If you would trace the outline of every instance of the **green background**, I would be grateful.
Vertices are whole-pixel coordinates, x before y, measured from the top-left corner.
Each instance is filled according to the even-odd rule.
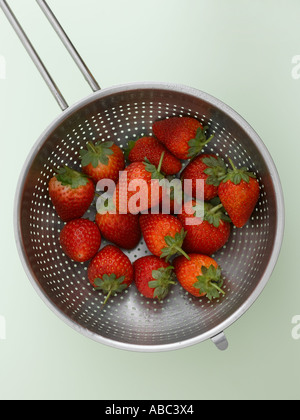
[[[227,103],[244,117],[260,135],[272,155],[281,177],[286,203],[286,227],[284,244],[277,266],[266,288],[254,306],[237,322],[225,332],[231,346],[227,352],[219,352],[210,341],[185,349],[169,353],[151,354],[131,353],[107,347],[91,341],[72,330],[56,317],[39,298],[28,280],[19,260],[13,232],[13,210],[15,189],[21,168],[32,146],[42,132],[60,112],[59,108],[3,14],[0,11],[0,55],[6,58],[6,80],[0,80],[1,205],[0,210],[1,235],[0,246],[1,269],[0,292],[0,315],[6,319],[6,340],[0,341],[0,399],[178,399],[300,399],[300,341],[292,338],[292,318],[300,314],[299,243],[298,213],[300,201],[296,182],[300,145],[300,81],[292,77],[292,58],[300,53],[299,0],[110,0],[48,0],[51,6],[102,87],[134,81],[166,81],[189,85],[207,92]],[[10,0],[10,4],[70,104],[88,95],[89,89],[34,0]]]

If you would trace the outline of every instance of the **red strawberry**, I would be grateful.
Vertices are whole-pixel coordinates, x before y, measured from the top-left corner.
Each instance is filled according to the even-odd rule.
[[[104,304],[106,304],[109,298],[114,295],[121,292],[130,286],[133,280],[133,267],[129,259],[120,249],[113,245],[108,245],[102,249],[91,262],[88,268],[88,277],[91,284],[96,290],[100,290],[107,295]]]
[[[136,141],[129,141],[128,160],[133,163],[134,162],[142,162],[146,159],[154,166],[158,167],[162,153],[165,153],[162,165],[160,170],[166,175],[174,175],[181,171],[182,167],[181,161],[174,156],[165,148],[163,144],[153,137],[143,137]]]
[[[183,183],[187,180],[192,180],[192,190],[190,195],[188,189],[184,188],[185,193],[196,199],[204,199],[204,201],[210,201],[218,195],[219,177],[227,173],[227,169],[225,164],[223,160],[215,155],[211,154],[201,154],[189,163],[182,173],[181,176]],[[204,180],[204,197],[201,197],[200,195],[203,191],[199,191],[197,187],[197,180]],[[199,196],[197,197],[197,191]]]
[[[247,168],[237,169],[230,159],[230,163],[233,169],[229,170],[227,175],[220,184],[218,190],[219,197],[224,207],[236,228],[241,228],[246,225],[251,216],[260,197],[260,189],[259,184],[254,174],[250,172],[247,172]]]
[[[189,254],[190,260],[188,260],[181,256],[177,258],[173,261],[177,278],[183,288],[195,297],[199,297],[206,296],[210,300],[219,298],[221,294],[225,296],[225,292],[222,289],[224,282],[221,273],[221,269],[215,260],[210,257],[199,254]]]
[[[180,221],[174,215],[156,214],[142,214],[140,217],[140,224],[145,242],[149,250],[153,255],[164,258],[168,261],[170,258],[178,253],[182,254],[188,258],[186,254],[182,249],[183,242],[186,234]]]
[[[114,214],[107,212],[106,214],[101,214],[99,212],[96,216],[96,222],[104,238],[110,242],[122,248],[130,250],[136,247],[140,241],[141,237],[141,231],[139,223],[139,215],[125,214]]]
[[[125,168],[125,157],[121,148],[109,140],[108,142],[99,142],[94,145],[91,141],[87,145],[87,150],[83,149],[80,151],[82,168],[83,172],[87,174],[94,182],[96,184],[103,179],[111,179],[116,183],[119,178],[119,172]]]
[[[183,249],[188,253],[195,253],[204,254],[209,256],[214,254],[226,244],[230,237],[231,229],[230,219],[225,214],[222,210],[222,204],[214,207],[209,203],[204,203],[204,209],[195,202],[197,201],[193,200],[192,201],[185,203],[182,213],[178,215],[178,219],[182,222],[184,228],[187,233],[183,245]],[[204,218],[202,213],[204,211]]]
[[[171,266],[163,260],[155,256],[147,256],[139,259],[135,261],[133,265],[134,269],[134,278],[136,286],[140,293],[144,296],[151,299],[155,299],[162,300],[168,295],[171,285],[176,283],[172,280],[174,280],[174,276],[173,267]]]
[[[129,165],[122,174],[116,187],[114,194],[113,201],[117,212],[122,213],[126,213],[136,214],[158,206],[162,198],[162,189],[159,185],[159,181],[165,177],[161,174],[161,166],[164,156],[163,152],[158,168],[146,162],[135,162]]]
[[[101,245],[101,235],[99,230],[97,226],[92,221],[85,219],[77,219],[71,221],[65,225],[61,232],[60,237],[60,243],[63,250],[66,255],[73,260],[77,262],[84,262],[88,261],[94,257],[98,251]]]
[[[84,215],[91,205],[94,199],[95,193],[95,187],[93,182],[86,175],[69,168],[66,165],[65,167],[57,171],[57,174],[49,181],[49,194],[52,202],[59,217],[65,222],[80,218]]]
[[[208,127],[203,127],[201,123],[194,118],[188,117],[173,117],[168,119],[156,121],[153,125],[153,132],[156,138],[165,145],[170,152],[176,157],[183,160],[190,159],[198,155],[206,144],[214,137],[212,135],[208,140],[205,133]]]

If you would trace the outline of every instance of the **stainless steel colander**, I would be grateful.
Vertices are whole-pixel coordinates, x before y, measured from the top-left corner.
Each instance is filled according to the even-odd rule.
[[[278,174],[270,154],[259,137],[244,119],[224,103],[203,92],[189,87],[163,83],[134,83],[101,90],[45,1],[37,1],[93,89],[94,93],[73,106],[69,107],[21,27],[5,0],[0,0],[0,5],[62,108],[63,112],[42,134],[31,151],[22,171],[16,195],[15,218],[15,229],[17,245],[25,270],[34,287],[42,299],[60,318],[77,331],[98,342],[118,348],[137,351],[161,351],[178,349],[210,339],[223,351],[228,345],[224,331],[245,313],[260,295],[271,275],[277,261],[282,243],[284,228],[284,208],[283,195]],[[218,154],[225,159],[232,158],[237,165],[246,166],[257,175],[261,188],[260,200],[250,221],[243,229],[234,229],[228,244],[214,256],[221,267],[225,280],[226,296],[218,301],[208,302],[206,298],[194,298],[182,289],[179,284],[174,286],[169,296],[162,303],[150,301],[141,296],[133,285],[121,295],[112,298],[106,307],[102,308],[103,296],[92,289],[87,278],[87,264],[75,264],[64,255],[59,244],[59,234],[63,224],[57,216],[50,201],[48,193],[48,182],[53,173],[52,167],[58,167],[64,164],[80,169],[79,150],[90,140],[112,140],[122,147],[127,146],[127,141],[151,133],[153,121],[170,116],[192,116],[204,122],[215,135],[214,140],[204,150]],[[139,246],[127,254],[132,261],[149,253],[142,240]],[[86,216],[94,219],[96,209],[91,209]]]

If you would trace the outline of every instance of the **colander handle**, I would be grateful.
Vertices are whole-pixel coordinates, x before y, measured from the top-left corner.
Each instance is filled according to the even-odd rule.
[[[99,85],[73,44],[54,14],[45,0],[36,0],[39,5],[52,26],[72,57],[79,69],[94,92],[98,91],[101,89]]]
[[[217,335],[211,338],[212,341],[216,346],[219,350],[224,351],[228,349],[229,345],[229,344],[225,335],[224,332],[222,332]]]
[[[69,106],[58,87],[52,78],[44,64],[27,36],[16,17],[7,3],[6,0],[0,0],[0,6],[33,61],[56,100],[63,111],[67,109]],[[45,0],[37,0],[37,2],[67,49],[87,81],[94,92],[101,89],[99,85],[91,73],[76,49],[51,10]]]

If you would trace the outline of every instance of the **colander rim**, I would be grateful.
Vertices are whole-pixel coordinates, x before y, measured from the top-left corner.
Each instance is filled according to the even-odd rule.
[[[24,269],[31,283],[39,296],[53,313],[77,332],[101,344],[123,350],[143,352],[157,352],[177,350],[198,344],[212,338],[225,331],[245,313],[253,304],[261,294],[268,282],[277,263],[283,242],[285,225],[285,214],[284,195],[279,175],[274,162],[267,148],[260,137],[245,119],[232,108],[217,98],[201,90],[186,85],[161,82],[135,82],[116,85],[94,92],[71,106],[61,113],[43,132],[33,146],[21,170],[15,194],[14,209],[14,230],[17,249]],[[248,298],[235,312],[214,328],[209,330],[202,334],[180,342],[158,345],[139,345],[111,340],[94,333],[78,324],[57,307],[38,284],[23,247],[20,212],[25,181],[30,168],[42,145],[52,133],[65,121],[81,109],[95,101],[109,96],[127,91],[142,90],[158,90],[156,89],[186,94],[205,101],[225,113],[232,119],[249,135],[263,155],[270,172],[275,189],[277,222],[274,244],[269,262],[257,286]]]

